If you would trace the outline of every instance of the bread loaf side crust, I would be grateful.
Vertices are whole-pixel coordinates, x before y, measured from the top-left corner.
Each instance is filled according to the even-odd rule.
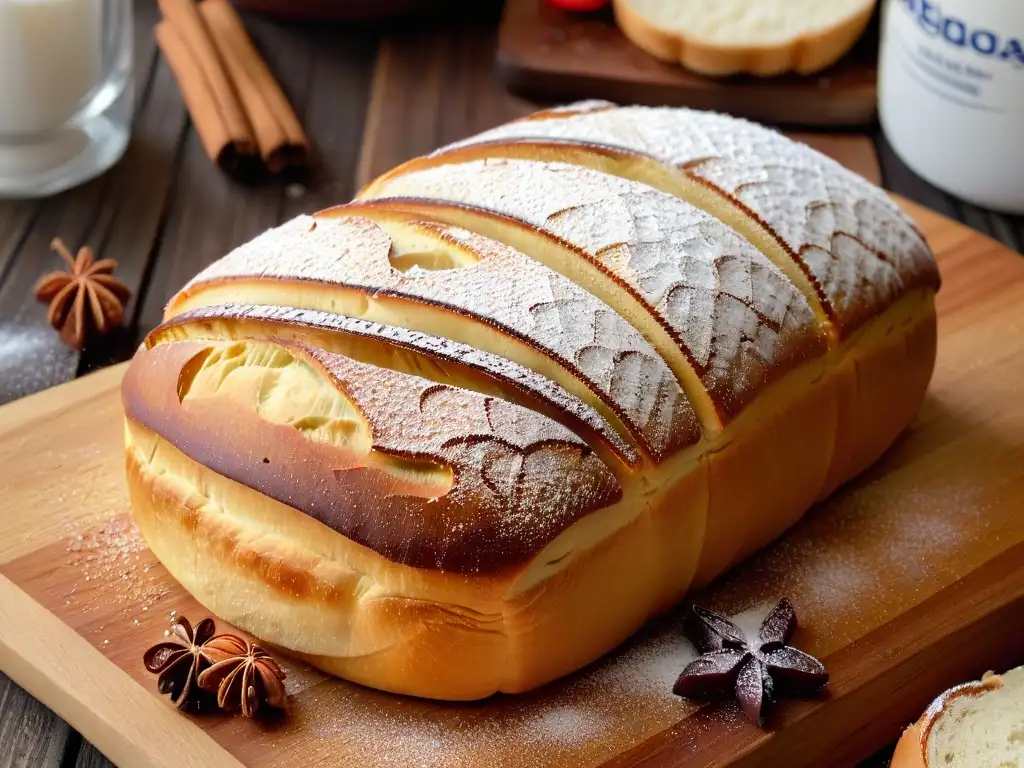
[[[497,691],[515,693],[530,690],[591,662],[634,632],[647,617],[656,596],[665,608],[685,591],[701,539],[703,512],[699,470],[686,475],[673,495],[674,503],[644,513],[593,548],[573,553],[569,531],[563,560],[572,563],[518,594],[514,590],[515,571],[492,575],[459,574],[411,568],[389,561],[329,529],[308,530],[318,524],[307,516],[225,478],[180,454],[154,472],[133,448],[162,440],[137,424],[128,423],[135,437],[128,454],[128,484],[137,522],[148,544],[174,577],[211,612],[269,642],[289,649],[327,672],[383,690],[438,699],[467,700],[483,698]],[[214,506],[192,489],[200,481],[222,502]],[[272,516],[277,532],[271,537],[252,518]],[[657,535],[670,535],[672,544],[655,540]],[[175,451],[164,442],[157,455]]]
[[[621,488],[608,468],[574,434],[534,412],[494,398],[370,366],[314,348],[283,342],[267,346],[284,348],[352,402],[359,415],[340,426],[353,437],[346,446],[307,437],[306,423],[273,423],[250,409],[252,405],[215,393],[191,399],[185,393],[199,368],[215,353],[241,360],[248,344],[185,341],[139,351],[126,376],[122,391],[126,417],[155,431],[195,461],[309,515],[342,534],[399,563],[460,573],[494,573],[526,561],[577,519],[621,499]],[[262,380],[254,392],[257,405],[268,389]]]
[[[810,370],[793,372],[722,434],[723,444],[684,465],[652,471],[650,495],[632,495],[577,519],[528,561],[483,574],[410,567],[359,544],[301,512],[222,475],[192,459],[145,426],[129,418],[129,486],[138,523],[148,543],[174,576],[212,612],[270,642],[293,650],[328,672],[385,690],[442,699],[476,699],[497,692],[524,692],[586,665],[629,636],[647,620],[775,536],[798,519],[826,479],[839,406],[828,377],[840,374],[836,367],[809,389]],[[917,385],[919,402],[933,360],[914,338],[929,335],[931,303],[925,302],[911,314],[902,306],[892,332],[862,340],[864,361],[885,360],[891,386]],[[792,474],[764,472],[760,458],[774,451],[787,454]],[[266,435],[254,440],[265,445],[273,441]],[[152,350],[182,348],[181,342]],[[263,525],[273,519],[273,536]]]

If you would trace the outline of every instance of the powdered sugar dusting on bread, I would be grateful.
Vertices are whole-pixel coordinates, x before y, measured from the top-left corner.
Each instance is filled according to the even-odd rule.
[[[685,109],[632,107],[613,109],[598,109],[587,107],[503,125],[453,146],[482,141],[523,138],[549,138],[592,142],[644,153],[685,170],[753,211],[805,265],[822,289],[824,298],[840,325],[849,329],[884,310],[907,290],[924,285],[937,285],[937,273],[931,253],[911,222],[881,190],[829,158],[760,125],[724,115]]]
[[[267,337],[282,336],[283,329],[296,330],[307,328],[316,331],[323,330],[377,340],[383,343],[417,351],[431,358],[449,362],[481,372],[522,392],[521,396],[536,406],[537,401],[544,403],[547,409],[565,414],[602,436],[629,463],[636,461],[636,454],[594,409],[580,401],[550,380],[506,359],[448,339],[408,329],[316,310],[265,305],[238,305],[230,304],[206,307],[177,315],[150,335],[146,344],[157,344],[176,337],[178,326],[198,325],[197,337],[210,336],[215,339],[219,333],[234,338],[238,327],[233,321],[254,321]],[[217,331],[211,330],[211,324],[226,321]]]
[[[392,296],[442,308],[436,315],[460,314],[466,320],[458,325],[470,339],[498,338],[501,333],[553,358],[569,377],[580,381],[624,421],[649,453],[660,459],[677,448],[693,444],[700,438],[693,409],[668,367],[643,336],[606,305],[559,274],[515,250],[484,237],[440,225],[409,223],[360,207],[347,217],[342,207],[333,218],[296,219],[240,247],[198,277],[184,292],[195,295],[205,281],[252,277],[311,280],[326,286],[349,286],[367,295],[369,302],[385,302]],[[401,272],[388,259],[396,248],[388,231],[417,238],[419,247],[458,253],[466,266],[446,269],[419,269]],[[361,210],[384,226],[359,215]],[[473,327],[473,320],[487,327]]]
[[[820,351],[813,313],[805,298],[777,268],[730,228],[685,202],[641,184],[572,165],[507,159],[466,162],[411,172],[385,180],[375,194],[400,197],[421,197],[482,207],[522,221],[574,245],[643,301],[653,316],[672,332],[721,411],[736,412],[766,383],[808,356],[808,346]]]

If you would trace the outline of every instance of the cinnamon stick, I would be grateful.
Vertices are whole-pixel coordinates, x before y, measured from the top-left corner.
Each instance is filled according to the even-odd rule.
[[[251,124],[260,154],[268,168],[275,173],[287,166],[305,165],[308,153],[308,141],[296,115],[276,80],[252,42],[235,10],[227,0],[205,0],[198,7]]]
[[[159,0],[159,7],[165,18],[156,28],[157,41],[178,81],[184,99],[208,154],[218,164],[230,167],[246,155],[256,154],[256,142],[251,125],[237,93],[197,7],[192,0]]]
[[[234,168],[246,152],[243,144],[239,144],[222,118],[216,98],[188,44],[177,27],[166,21],[162,21],[154,28],[157,43],[174,75],[183,99],[205,150],[210,158],[221,167]]]

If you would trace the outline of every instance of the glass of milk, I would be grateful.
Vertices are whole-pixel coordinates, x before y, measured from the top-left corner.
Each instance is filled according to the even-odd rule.
[[[55,194],[102,173],[120,158],[127,144],[133,105],[131,0],[0,0],[0,197],[37,197]]]
[[[1009,213],[1024,213],[1024,0],[883,0],[883,34],[879,81],[879,111],[881,124],[894,151],[918,174],[944,190],[982,206]]]

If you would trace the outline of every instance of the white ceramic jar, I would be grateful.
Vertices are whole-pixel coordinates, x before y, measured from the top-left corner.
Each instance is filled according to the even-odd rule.
[[[893,149],[909,167],[936,186],[979,205],[1008,213],[1024,213],[1024,0],[883,0],[883,27],[879,82],[879,108],[881,124]]]

